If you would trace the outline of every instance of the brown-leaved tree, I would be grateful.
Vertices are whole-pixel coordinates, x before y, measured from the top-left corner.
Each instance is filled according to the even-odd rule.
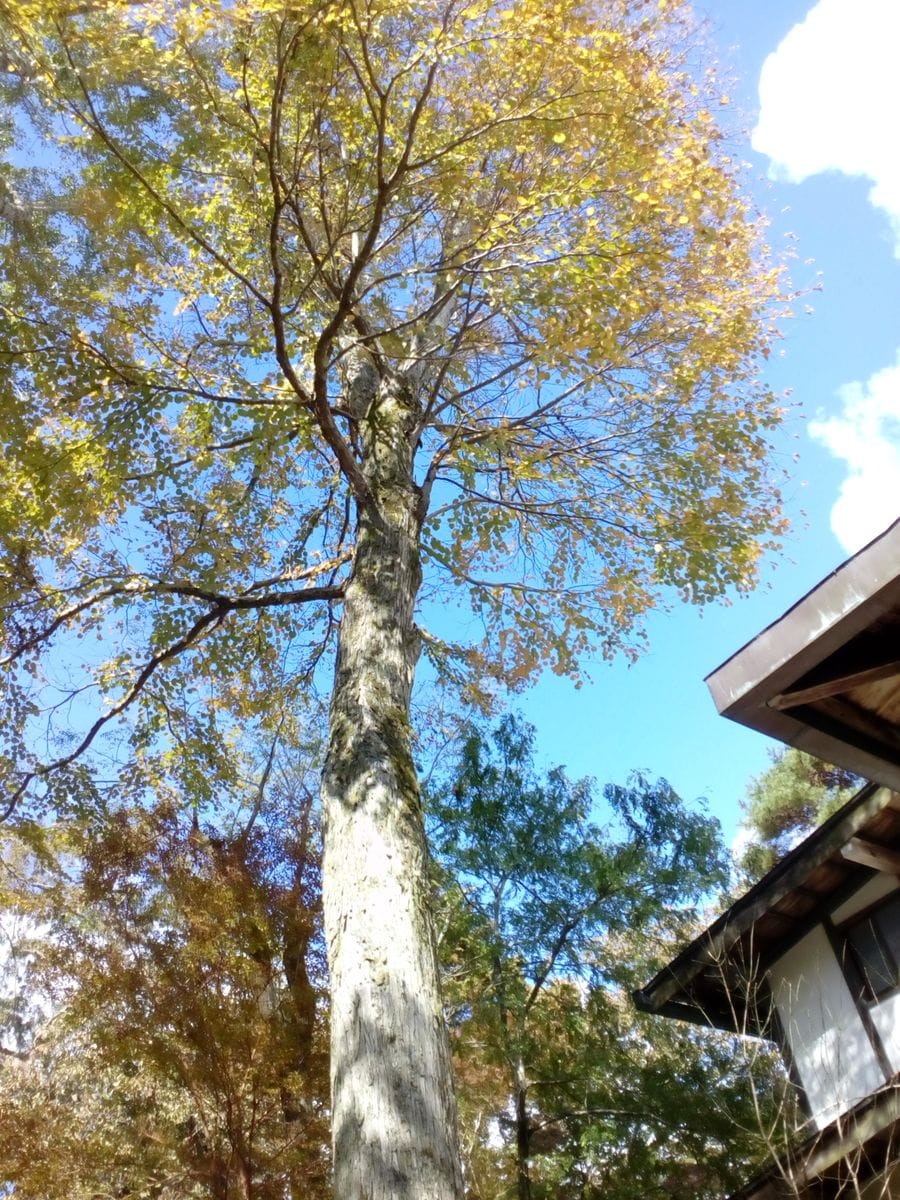
[[[224,810],[197,822],[165,797],[63,820],[24,823],[0,840],[0,924],[4,937],[0,976],[0,1188],[26,1200],[92,1200],[101,1195],[169,1200],[323,1200],[331,1192],[328,1156],[327,1003],[320,901],[320,851],[315,799],[299,771],[278,766],[261,802],[247,813]]]

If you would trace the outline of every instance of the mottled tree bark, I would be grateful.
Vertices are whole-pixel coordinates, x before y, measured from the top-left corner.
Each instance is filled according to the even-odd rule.
[[[412,477],[414,406],[399,380],[388,386],[382,381],[361,422],[364,470],[374,503],[360,507],[355,564],[343,607],[323,790],[325,834],[323,901],[331,980],[333,1139],[336,1197],[345,1200],[460,1200],[462,1188],[452,1077],[427,888],[424,825],[410,743],[409,702],[419,644],[413,609],[421,577],[418,548],[420,499]]]
[[[531,1200],[530,1163],[530,1130],[527,1103],[527,1082],[524,1063],[520,1056],[515,1063],[515,1107],[517,1200]]]

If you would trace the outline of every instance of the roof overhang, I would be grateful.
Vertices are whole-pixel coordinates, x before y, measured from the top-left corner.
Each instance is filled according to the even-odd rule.
[[[706,678],[718,711],[728,718],[900,791],[900,519],[819,584],[782,616]]]
[[[771,1008],[764,978],[766,965],[777,959],[845,895],[852,894],[872,871],[900,873],[900,523],[899,519],[707,678],[718,712],[754,729],[851,770],[873,781],[793,850],[633,997],[638,1007],[647,1012],[679,1017],[740,1032],[769,1035]],[[897,1172],[900,1141],[900,1080],[900,1075],[766,1170],[731,1200],[827,1200],[889,1170]]]
[[[809,931],[828,909],[858,888],[879,869],[897,875],[900,862],[900,797],[890,789],[869,784],[776,864],[774,868],[738,900],[640,990],[632,994],[635,1004],[644,1012],[678,1018],[755,1036],[771,1036],[771,1006],[764,982],[765,969]]]

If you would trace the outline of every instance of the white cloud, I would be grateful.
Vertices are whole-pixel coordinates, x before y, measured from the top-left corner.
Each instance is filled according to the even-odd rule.
[[[900,3],[896,0],[819,0],[803,21],[793,27],[763,65],[759,83],[760,117],[751,141],[755,149],[771,158],[773,173],[796,183],[828,169],[873,180],[870,201],[889,215],[896,234],[896,252],[900,257],[900,159],[896,144],[896,126],[900,105],[900,72],[896,63],[900,41]]]
[[[845,385],[839,392],[843,410],[836,416],[818,418],[810,424],[810,435],[847,465],[848,471],[831,514],[832,531],[846,550],[853,552],[877,535],[900,514],[900,357],[899,353],[897,364],[878,371],[864,384],[856,382]]]
[[[822,172],[834,171],[871,180],[870,202],[889,216],[895,235],[895,254],[900,258],[900,166],[896,130],[900,106],[900,71],[897,66],[900,41],[900,0],[819,0],[801,23],[794,26],[763,65],[760,80],[760,117],[752,138],[754,149],[770,157],[772,175],[797,183]],[[880,370],[865,383],[850,383],[838,391],[841,413],[811,422],[810,434],[848,467],[848,473],[831,514],[832,531],[849,552],[861,547],[900,513],[900,352],[897,365]]]

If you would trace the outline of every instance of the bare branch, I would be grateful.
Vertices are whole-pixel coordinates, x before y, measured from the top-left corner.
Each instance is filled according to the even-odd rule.
[[[279,723],[269,749],[265,765],[257,788],[254,802],[249,819],[238,837],[238,841],[242,843],[246,842],[259,815],[264,800],[266,787],[272,770],[281,732],[285,719],[284,714]]]
[[[212,606],[196,620],[182,636],[148,659],[122,698],[94,722],[74,750],[62,757],[26,773],[0,817],[0,824],[8,819],[31,783],[71,764],[88,750],[103,729],[132,705],[158,668],[196,644],[205,634],[219,626],[230,612],[252,610],[310,601],[343,599],[343,587],[321,587],[269,594],[254,598],[246,596],[230,598],[188,584],[156,585],[149,590],[161,594],[181,595],[209,602]],[[119,589],[118,594],[124,594],[126,589]]]

